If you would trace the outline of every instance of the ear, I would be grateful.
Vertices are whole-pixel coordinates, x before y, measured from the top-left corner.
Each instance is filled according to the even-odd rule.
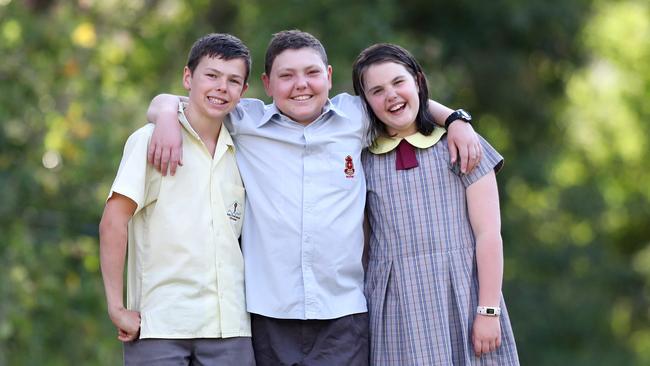
[[[192,73],[190,69],[186,66],[185,65],[183,72],[183,85],[186,90],[189,91],[191,90],[191,85]]]
[[[328,89],[329,91],[332,87],[332,76],[333,70],[331,65],[327,65],[327,71],[328,85]]]
[[[242,88],[242,90],[240,94],[240,97],[243,96],[243,95],[246,91],[248,89],[249,85],[248,83],[245,83]]]
[[[267,95],[268,96],[272,98],[273,97],[272,92],[270,86],[270,77],[265,73],[264,72],[261,76],[262,81]]]

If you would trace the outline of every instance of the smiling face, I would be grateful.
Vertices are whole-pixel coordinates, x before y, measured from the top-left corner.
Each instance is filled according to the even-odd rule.
[[[385,124],[387,132],[392,136],[401,137],[408,136],[417,132],[416,120],[419,108],[418,87],[412,74],[401,64],[393,62],[384,62],[370,65],[364,72],[363,78],[364,82],[364,95],[371,108],[379,120]]]
[[[332,68],[324,63],[318,52],[309,48],[302,48],[298,49],[286,49],[275,57],[269,75],[263,74],[262,78],[266,92],[274,101],[279,110],[285,115],[295,121],[305,125],[314,121],[321,113],[327,101],[331,83]]]
[[[236,106],[247,87],[245,80],[247,70],[245,61],[241,58],[235,58],[228,60],[222,58],[203,56],[193,72],[186,66],[184,70],[183,81],[184,86],[189,92],[189,108],[192,115],[199,118],[207,118],[222,121],[227,114]]]

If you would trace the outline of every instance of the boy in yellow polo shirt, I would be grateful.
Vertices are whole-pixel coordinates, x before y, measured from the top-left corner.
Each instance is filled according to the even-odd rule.
[[[189,94],[189,102],[179,108],[178,116],[183,128],[183,156],[185,168],[174,176],[163,176],[147,163],[147,148],[154,126],[149,124],[134,132],[128,139],[116,178],[111,188],[100,225],[100,257],[109,315],[118,332],[118,339],[124,343],[124,363],[165,365],[194,364],[254,365],[249,316],[245,306],[243,260],[238,241],[244,210],[244,189],[236,163],[233,142],[223,122],[245,91],[250,70],[250,52],[238,38],[224,34],[210,34],[201,38],[193,45],[183,72],[183,83]],[[128,246],[127,307],[123,305],[123,273]]]

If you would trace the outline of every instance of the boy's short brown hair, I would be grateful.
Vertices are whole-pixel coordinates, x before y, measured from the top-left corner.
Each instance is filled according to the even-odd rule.
[[[192,47],[189,53],[186,65],[192,74],[203,56],[221,58],[225,60],[229,60],[239,58],[243,59],[246,67],[246,70],[244,83],[246,83],[250,74],[251,64],[251,56],[249,50],[240,39],[230,34],[212,33],[199,38]]]
[[[269,76],[272,69],[273,62],[278,55],[287,49],[291,49],[295,50],[305,48],[309,48],[315,50],[320,56],[325,65],[328,65],[328,60],[326,52],[323,46],[319,40],[309,33],[298,30],[286,30],[274,34],[268,45],[265,57],[265,73]]]

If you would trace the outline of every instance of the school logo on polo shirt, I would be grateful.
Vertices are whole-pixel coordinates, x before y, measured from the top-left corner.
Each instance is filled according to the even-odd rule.
[[[354,178],[354,175],[355,171],[352,157],[349,154],[345,159],[345,167],[344,171],[346,175],[346,178]]]
[[[233,221],[237,221],[241,219],[241,214],[242,216],[241,209],[241,205],[242,204],[235,200],[227,211],[227,216]]]

